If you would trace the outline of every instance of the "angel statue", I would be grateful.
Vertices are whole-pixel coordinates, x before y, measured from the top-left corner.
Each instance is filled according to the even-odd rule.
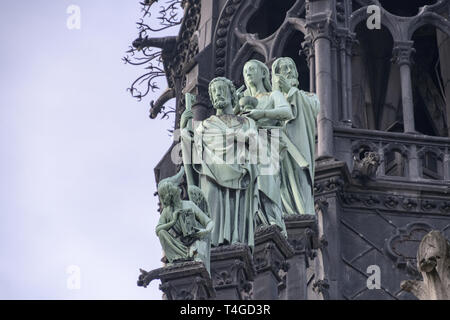
[[[182,200],[180,184],[185,170],[182,166],[180,171],[174,176],[161,180],[158,185],[158,192],[163,208],[159,221],[156,227],[156,233],[159,238],[166,257],[170,264],[182,261],[193,260],[203,262],[209,273],[210,267],[210,234],[214,226],[214,222],[210,219],[207,203],[202,191],[198,187],[190,186],[188,192],[190,200]]]

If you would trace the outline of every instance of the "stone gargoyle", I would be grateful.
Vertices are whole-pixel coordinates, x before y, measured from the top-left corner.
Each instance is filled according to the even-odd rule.
[[[417,253],[417,266],[423,277],[423,281],[415,280],[410,280],[402,281],[401,288],[405,291],[410,292],[416,296],[419,300],[450,300],[450,244],[440,231],[433,230],[423,237]]]
[[[355,178],[365,182],[369,180],[373,180],[376,174],[378,168],[381,163],[379,155],[375,152],[369,151],[364,153],[364,157],[361,159],[354,157],[354,164],[352,174],[353,178]]]

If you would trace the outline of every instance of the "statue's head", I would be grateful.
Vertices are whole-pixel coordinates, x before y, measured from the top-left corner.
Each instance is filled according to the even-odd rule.
[[[181,190],[177,185],[170,181],[168,181],[162,180],[158,185],[158,194],[161,202],[164,207],[166,207],[170,206],[179,200],[181,195]]]
[[[158,183],[158,193],[161,203],[165,207],[169,206],[181,200],[181,189],[179,188],[182,178],[184,174],[184,168],[183,165],[176,175],[166,178],[162,180]]]
[[[215,109],[224,109],[228,106],[234,107],[237,103],[236,98],[237,100],[236,93],[236,89],[233,83],[229,79],[222,77],[215,77],[209,84],[209,93],[212,104]]]
[[[419,270],[423,272],[431,272],[437,267],[439,263],[443,264],[447,260],[450,255],[450,244],[443,234],[437,230],[433,230],[425,235],[421,241],[418,248],[417,257],[417,265]]]
[[[281,75],[283,76],[290,82],[291,86],[298,86],[299,83],[298,78],[299,75],[297,70],[296,65],[293,59],[289,57],[282,57],[275,60],[272,65],[272,76],[273,78],[277,76],[277,75]]]
[[[257,86],[261,81],[264,87],[268,92],[272,91],[270,80],[270,72],[267,66],[263,62],[253,59],[246,62],[244,66],[243,71],[244,81],[247,88],[251,86]]]

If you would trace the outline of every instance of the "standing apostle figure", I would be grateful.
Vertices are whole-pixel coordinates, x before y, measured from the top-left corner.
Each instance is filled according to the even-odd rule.
[[[283,210],[285,214],[306,214],[315,215],[313,189],[314,179],[316,120],[320,107],[320,103],[315,94],[309,93],[298,89],[298,74],[295,63],[290,57],[283,57],[276,59],[272,65],[272,81],[274,88],[282,92],[285,96],[292,108],[293,118],[286,122],[283,134],[283,140],[286,145],[287,151],[282,160],[281,167],[281,195],[283,206]]]
[[[254,220],[258,207],[258,197],[256,183],[258,172],[257,164],[250,161],[249,145],[255,144],[254,140],[258,136],[255,121],[250,118],[235,115],[233,109],[236,104],[235,87],[231,81],[221,76],[212,80],[209,85],[209,93],[213,106],[216,110],[216,114],[198,123],[188,121],[194,117],[189,107],[183,114],[180,121],[181,129],[183,161],[189,186],[195,183],[199,185],[207,200],[211,217],[214,222],[214,228],[211,234],[211,245],[216,246],[224,244],[243,243],[253,248],[254,244]]]

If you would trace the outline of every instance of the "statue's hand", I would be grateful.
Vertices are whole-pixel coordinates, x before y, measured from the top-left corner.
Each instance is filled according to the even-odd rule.
[[[198,231],[196,233],[196,237],[201,238],[199,239],[203,238],[209,234],[209,231],[207,229],[201,228],[202,229],[198,229]]]
[[[248,106],[252,106],[250,107],[254,108],[257,106],[258,102],[259,101],[255,98],[250,96],[246,96],[239,99],[239,104],[241,107]]]
[[[265,117],[265,114],[264,110],[254,109],[255,110],[251,110],[247,115],[249,117],[256,121],[257,121]]]
[[[239,99],[240,110],[241,109],[243,113],[246,113],[256,108],[258,103],[258,100],[255,98],[250,96],[246,96]]]
[[[291,87],[291,86],[288,80],[283,75],[279,74],[277,74],[274,81],[274,89],[284,93],[288,93]]]
[[[174,220],[173,220],[174,222],[178,220],[179,215],[181,214],[182,210],[179,209],[175,211],[173,215]]]
[[[185,128],[189,120],[193,119],[193,114],[192,110],[185,110],[181,116],[180,121],[180,128],[183,129]]]
[[[237,89],[235,93],[238,100],[243,97],[244,92],[246,88],[244,84],[242,87],[241,85],[241,87]]]

